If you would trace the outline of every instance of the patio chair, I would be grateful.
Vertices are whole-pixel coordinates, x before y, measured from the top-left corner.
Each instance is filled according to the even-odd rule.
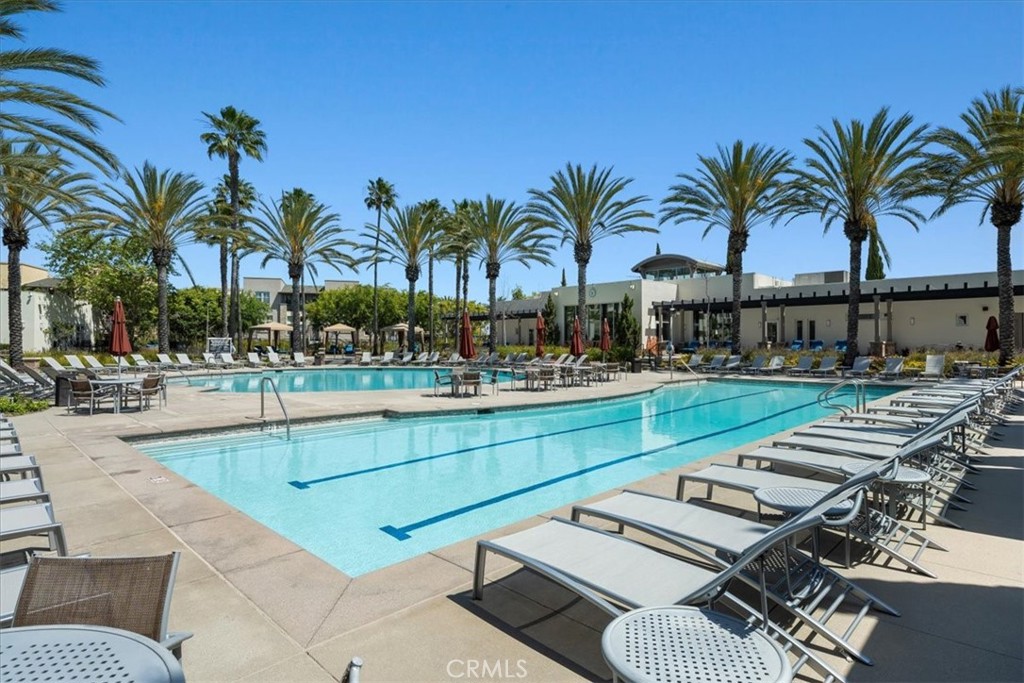
[[[434,370],[434,395],[437,396],[440,388],[443,387],[453,387],[454,381],[453,379],[454,375],[450,373],[443,375],[437,370]]]
[[[801,356],[798,360],[798,362],[796,366],[787,369],[787,374],[794,375],[806,374],[810,372],[814,360],[813,356]]]
[[[147,410],[150,406],[152,397],[156,395],[158,407],[160,405],[162,394],[162,384],[163,376],[159,374],[145,376],[139,386],[129,385],[125,387],[125,391],[126,399],[132,397],[138,397],[139,401],[139,409],[142,410],[144,403]]]
[[[904,363],[904,359],[901,357],[891,357],[886,359],[885,367],[879,373],[879,377],[886,379],[896,379],[902,376]]]
[[[293,361],[293,365],[297,367],[302,367],[306,365],[306,359],[303,352],[299,351],[294,351],[292,354]]]
[[[198,364],[191,360],[186,353],[177,353],[176,356],[178,368],[184,370],[192,370],[197,368]]]
[[[179,553],[175,551],[166,555],[151,557],[46,557],[34,556],[30,560],[12,622],[14,627],[67,624],[84,624],[123,629],[142,635],[160,643],[180,659],[182,644],[192,633],[170,633],[167,627]]]
[[[368,366],[372,364],[372,353],[367,351],[362,353],[358,364],[361,366]]]
[[[818,368],[809,370],[809,375],[819,376],[834,375],[836,371],[836,365],[838,358],[834,356],[828,356],[823,358]]]
[[[945,354],[927,354],[925,361],[925,367],[923,371],[917,375],[917,379],[922,380],[928,379],[941,380],[944,376],[945,358]]]
[[[88,379],[73,378],[69,380],[70,386],[68,397],[67,412],[70,413],[77,409],[83,402],[88,404],[90,416],[94,414],[94,409],[105,401],[112,402],[116,400],[114,388],[109,386],[98,390]]]

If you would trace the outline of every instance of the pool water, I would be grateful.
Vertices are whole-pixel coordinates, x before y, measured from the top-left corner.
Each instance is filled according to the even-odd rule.
[[[607,490],[615,488],[828,415],[816,402],[821,385],[728,381],[665,388],[641,397],[540,409],[429,418],[353,420],[293,430],[290,442],[282,431],[140,444],[141,451],[351,576],[357,576]],[[869,400],[891,393],[895,387],[871,387]]]
[[[434,385],[434,370],[419,368],[318,368],[320,369],[268,370],[261,372],[190,377],[189,385],[229,392],[259,392],[262,377],[271,377],[280,392],[366,391],[374,390],[431,389]],[[437,370],[441,375],[451,373],[450,369]]]

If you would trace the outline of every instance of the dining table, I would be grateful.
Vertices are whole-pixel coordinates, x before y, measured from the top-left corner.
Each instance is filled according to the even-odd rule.
[[[125,390],[129,385],[141,386],[142,378],[113,377],[105,378],[90,379],[90,385],[94,390],[108,388],[113,389],[115,396],[114,409],[114,413],[120,413],[125,397]]]
[[[0,660],[0,681],[6,683],[51,680],[131,681],[135,683],[185,683],[185,677],[181,665],[166,647],[146,637],[129,631],[94,625],[55,625],[18,627],[0,630],[3,656]]]

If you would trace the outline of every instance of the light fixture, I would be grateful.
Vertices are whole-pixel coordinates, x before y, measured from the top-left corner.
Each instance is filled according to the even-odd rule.
[[[826,321],[826,327],[830,327],[831,325],[831,321],[832,320],[828,319]]]
[[[915,317],[914,318],[913,316],[909,318],[909,323],[911,326],[915,325],[916,322]]]

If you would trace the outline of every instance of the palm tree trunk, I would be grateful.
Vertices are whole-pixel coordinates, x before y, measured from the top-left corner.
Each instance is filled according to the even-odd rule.
[[[432,252],[428,256],[428,299],[429,321],[429,331],[430,337],[429,348],[429,352],[433,353],[435,330],[434,305],[434,257]]]
[[[415,294],[416,288],[414,279],[409,278],[408,298],[407,307],[407,316],[408,326],[407,339],[412,339],[415,334],[416,319],[415,318]]]
[[[861,268],[863,239],[850,239],[850,266],[849,301],[847,319],[847,350],[843,361],[845,366],[852,366],[854,361],[858,354],[859,308],[861,284]]]
[[[487,270],[486,274],[489,282],[489,328],[490,326],[488,341],[490,352],[493,353],[496,347],[497,314],[496,309],[497,298],[496,291],[496,284],[500,269],[500,263],[489,261],[486,266]]]
[[[240,293],[240,261],[236,249],[231,252],[231,274],[230,307],[229,335],[236,342],[236,348],[241,349],[241,334]]]
[[[574,255],[578,268],[578,289],[577,316],[580,321],[581,330],[584,335],[587,335],[586,301],[587,275],[587,267],[592,254],[592,245],[589,243],[583,243],[577,242],[574,246]],[[563,332],[567,340],[571,334],[571,331],[567,329]]]
[[[458,340],[458,328],[461,312],[460,303],[461,299],[460,294],[461,272],[462,262],[461,257],[456,256],[454,261],[455,267],[454,311],[454,315],[453,334],[452,338],[457,346]]]
[[[1014,299],[1012,277],[1011,252],[1011,230],[1013,223],[1006,225],[997,226],[997,271],[999,314],[999,334],[1000,342],[999,365],[1003,367],[1009,365],[1013,356],[1015,341]]]
[[[302,351],[301,338],[302,332],[300,322],[300,303],[301,277],[304,269],[301,265],[297,267],[289,265],[289,273],[292,283],[292,296],[290,302],[290,310],[292,315],[291,348],[293,355],[296,350]]]
[[[8,296],[9,364],[17,369],[23,362],[23,327],[21,297],[22,285],[20,266],[20,255],[22,248],[19,244],[9,244],[8,265],[8,279],[9,283]]]
[[[171,258],[154,254],[154,263],[157,269],[158,299],[158,346],[160,354],[170,352],[169,343],[169,336],[170,332],[169,325],[168,292],[168,266]]]
[[[382,206],[377,206],[377,219],[375,237],[373,263],[373,273],[374,277],[373,286],[373,310],[371,347],[374,355],[380,355],[380,350],[378,347],[379,331],[378,318],[378,272],[380,229]]]
[[[221,290],[221,336],[226,337],[229,333],[229,295],[228,238],[222,238],[219,247],[219,259]]]
[[[468,291],[470,278],[469,267],[469,261],[468,256],[464,259],[462,275],[463,279],[463,306],[468,309]]]
[[[732,262],[734,266],[732,276],[732,296],[731,337],[733,353],[740,353],[741,345],[741,304],[743,271],[742,266],[742,252],[738,252],[733,255]]]

